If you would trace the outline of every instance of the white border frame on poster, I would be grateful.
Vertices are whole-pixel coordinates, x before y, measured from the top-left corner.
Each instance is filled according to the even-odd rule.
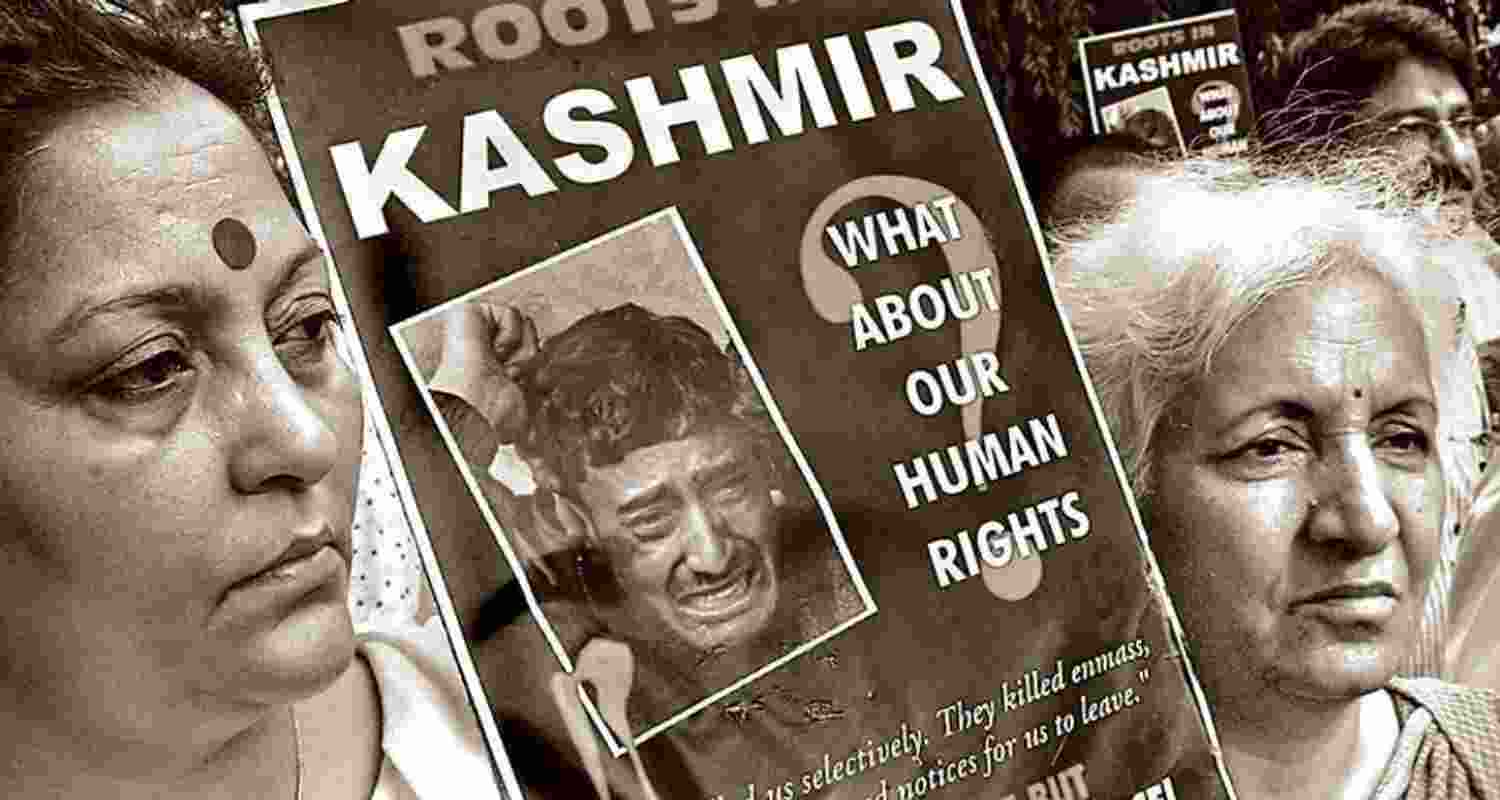
[[[701,254],[676,205],[637,220],[438,305],[389,327],[404,361],[465,480],[520,585],[528,605],[560,665],[571,675],[575,666],[537,602],[526,575],[526,567],[483,498],[480,486],[433,400],[404,334],[408,328],[446,313],[450,308],[560,263],[648,225],[665,220],[669,221],[701,284],[762,399],[783,442],[792,455],[832,535],[841,560],[864,606],[864,610],[702,699],[696,701],[634,737],[636,744],[643,743],[727,696],[784,665],[879,611],[848,548],[842,531],[823,490],[786,423],[764,379],[702,259]],[[615,757],[628,752],[604,723],[590,695],[580,690],[581,699]]]

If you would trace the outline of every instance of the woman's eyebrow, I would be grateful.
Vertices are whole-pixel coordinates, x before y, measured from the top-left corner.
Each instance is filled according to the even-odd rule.
[[[201,285],[182,283],[149,288],[98,302],[84,301],[68,314],[46,337],[49,344],[55,345],[76,336],[86,325],[99,318],[125,313],[145,308],[185,310],[193,308],[208,308],[209,302]],[[309,268],[320,264],[323,253],[316,243],[309,240],[304,247],[288,260],[276,280],[272,297],[279,297],[302,279]]]
[[[309,240],[285,265],[276,280],[272,292],[269,296],[273,299],[282,296],[301,280],[310,266],[321,266],[323,253],[316,243]]]
[[[173,284],[139,291],[92,304],[86,301],[67,315],[62,322],[47,335],[47,341],[52,344],[60,343],[74,337],[87,325],[98,318],[121,314],[144,308],[185,310],[195,307],[205,307],[207,303],[200,286],[186,284]]]
[[[1378,412],[1379,415],[1392,414],[1408,414],[1418,416],[1425,414],[1436,417],[1439,411],[1435,400],[1425,396],[1417,395],[1402,400],[1391,405]]]
[[[1221,438],[1230,434],[1251,420],[1258,418],[1287,419],[1302,422],[1315,418],[1316,413],[1302,403],[1290,400],[1274,400],[1254,406],[1234,415],[1223,423],[1210,431],[1213,438]]]

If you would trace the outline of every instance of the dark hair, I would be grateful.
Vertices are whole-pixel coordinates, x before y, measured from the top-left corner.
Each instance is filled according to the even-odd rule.
[[[541,462],[566,489],[584,480],[586,467],[616,464],[634,450],[724,426],[743,426],[756,435],[757,448],[774,439],[775,430],[754,386],[737,359],[723,351],[703,328],[685,317],[660,316],[631,303],[585,316],[563,331],[549,338],[516,378],[528,402],[529,431],[519,448],[529,460]]]
[[[1044,224],[1064,223],[1080,218],[1106,215],[1118,205],[1122,198],[1075,192],[1065,194],[1061,191],[1070,179],[1084,171],[1120,169],[1144,173],[1172,159],[1176,150],[1158,148],[1130,133],[1117,131],[1096,136],[1081,137],[1063,144],[1050,162],[1045,163],[1032,185],[1037,187],[1037,210]]]
[[[1473,94],[1475,66],[1469,49],[1452,25],[1440,15],[1423,7],[1384,0],[1376,0],[1342,8],[1311,27],[1294,35],[1288,43],[1271,78],[1271,107],[1263,120],[1264,138],[1271,144],[1291,143],[1318,139],[1340,133],[1397,62],[1413,57],[1448,65],[1465,91]]]
[[[7,0],[0,4],[0,239],[7,234],[16,213],[15,203],[25,172],[25,159],[38,143],[75,113],[117,101],[143,99],[180,79],[195,84],[222,102],[247,124],[264,148],[269,138],[262,102],[269,83],[256,55],[210,26],[212,0],[178,0],[166,4],[92,0]]]

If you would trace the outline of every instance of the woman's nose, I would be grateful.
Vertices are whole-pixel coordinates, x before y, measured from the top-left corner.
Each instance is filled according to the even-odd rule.
[[[237,490],[247,493],[270,491],[278,487],[298,488],[318,483],[337,462],[339,443],[327,403],[290,375],[273,352],[268,352],[240,382],[228,412],[232,416],[227,422],[234,435],[230,459],[231,480]]]
[[[1331,439],[1327,444],[1310,510],[1309,533],[1313,540],[1320,543],[1341,545],[1359,554],[1379,552],[1400,534],[1400,522],[1385,486],[1375,454],[1363,434],[1348,434]]]

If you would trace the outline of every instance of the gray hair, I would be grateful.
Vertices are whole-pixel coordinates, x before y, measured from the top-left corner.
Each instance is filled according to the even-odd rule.
[[[1191,160],[1140,176],[1133,196],[1111,218],[1087,221],[1053,235],[1057,290],[1135,493],[1147,510],[1155,488],[1154,451],[1169,411],[1211,367],[1216,353],[1243,320],[1277,294],[1359,268],[1380,275],[1400,293],[1421,319],[1432,381],[1439,408],[1438,453],[1448,491],[1446,527],[1462,519],[1478,472],[1485,409],[1475,348],[1467,329],[1464,303],[1447,264],[1457,259],[1484,259],[1480,251],[1449,227],[1433,222],[1434,209],[1415,206],[1376,158],[1322,174],[1234,162]]]

